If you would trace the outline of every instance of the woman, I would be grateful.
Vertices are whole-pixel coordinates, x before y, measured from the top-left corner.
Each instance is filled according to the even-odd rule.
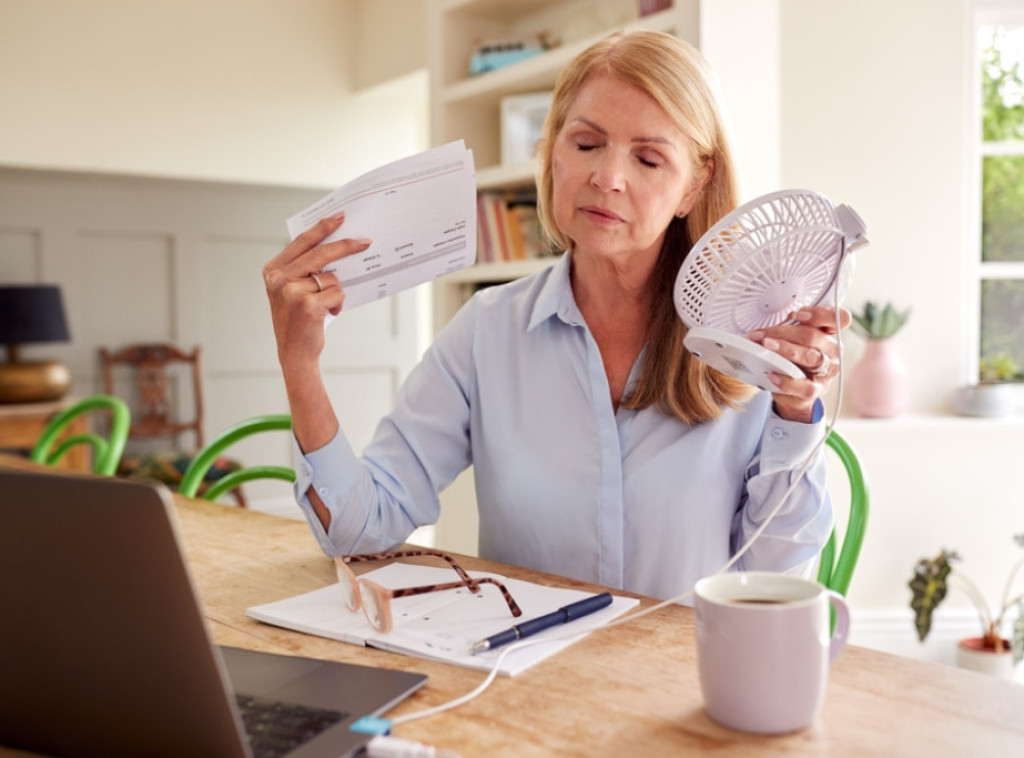
[[[671,287],[690,245],[737,203],[730,157],[702,59],[689,45],[663,33],[614,34],[580,54],[559,76],[540,148],[539,207],[546,229],[567,252],[545,272],[478,293],[437,336],[360,458],[351,451],[340,429],[319,372],[324,316],[339,312],[344,296],[333,275],[319,272],[329,262],[368,248],[370,240],[347,240],[316,246],[343,223],[343,216],[324,221],[292,242],[264,270],[299,453],[297,495],[318,541],[327,554],[375,551],[400,543],[418,526],[437,521],[439,492],[471,463],[475,470],[482,556],[661,598],[676,596],[722,566],[764,520],[822,434],[820,400],[836,370],[835,312],[819,307],[795,314],[794,322],[748,335],[805,369],[806,378],[776,377],[773,395],[755,390],[707,367],[682,348],[685,329],[674,310]],[[810,568],[833,526],[820,455],[738,567],[801,572]]]

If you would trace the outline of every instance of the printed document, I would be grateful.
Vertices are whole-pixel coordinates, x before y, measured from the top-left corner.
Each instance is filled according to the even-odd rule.
[[[519,618],[513,617],[497,586],[484,583],[475,595],[466,587],[391,599],[394,628],[389,633],[379,633],[368,624],[362,609],[353,612],[344,604],[339,586],[335,584],[291,598],[247,609],[247,615],[265,623],[328,638],[487,671],[491,670],[504,648],[500,647],[473,655],[469,651],[473,644],[521,622],[544,615],[593,594],[579,590],[541,585],[482,572],[469,572],[474,577],[493,577],[505,585],[523,612]],[[512,676],[547,658],[637,605],[638,599],[614,596],[610,606],[565,624],[559,624],[528,638],[536,643],[507,653],[498,672]],[[452,569],[394,563],[362,575],[382,586],[392,589],[448,583],[455,579]],[[580,634],[564,639],[550,639],[573,632]]]
[[[460,140],[377,168],[346,184],[288,220],[287,227],[292,240],[321,219],[345,211],[344,224],[324,242],[347,238],[367,238],[373,241],[367,250],[332,263],[325,269],[336,273],[345,292],[343,311],[385,297],[440,276],[472,265],[476,258],[476,199],[475,172],[472,154]]]

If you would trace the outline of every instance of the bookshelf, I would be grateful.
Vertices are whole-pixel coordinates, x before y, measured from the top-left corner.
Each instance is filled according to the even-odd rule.
[[[478,189],[482,192],[530,191],[534,186],[535,166],[531,161],[506,165],[501,162],[501,103],[505,97],[550,91],[561,68],[584,48],[617,29],[645,28],[669,33],[699,44],[700,0],[675,0],[668,8],[640,18],[638,0],[429,0],[427,19],[431,141],[434,146],[463,138],[474,153]],[[550,266],[554,257],[502,262],[483,262],[440,279],[434,285],[433,331],[437,332],[478,287],[519,278]],[[472,51],[479,42],[531,38],[546,31],[558,44],[532,58],[472,77],[468,72]]]

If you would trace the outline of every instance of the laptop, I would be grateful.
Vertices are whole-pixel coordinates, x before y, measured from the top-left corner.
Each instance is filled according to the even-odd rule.
[[[349,729],[362,716],[381,714],[425,684],[426,675],[212,645],[178,540],[173,500],[164,486],[108,478],[0,470],[0,745],[58,756],[245,758],[286,755],[290,758],[335,758],[356,753],[371,737]],[[306,732],[295,747],[278,733],[296,725]],[[270,748],[260,747],[246,733],[244,723],[270,738]]]

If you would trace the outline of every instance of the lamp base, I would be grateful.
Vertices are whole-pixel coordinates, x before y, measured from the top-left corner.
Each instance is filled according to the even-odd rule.
[[[64,397],[71,387],[71,376],[67,367],[59,361],[28,361],[30,362],[0,363],[0,403],[22,403],[54,401]]]

